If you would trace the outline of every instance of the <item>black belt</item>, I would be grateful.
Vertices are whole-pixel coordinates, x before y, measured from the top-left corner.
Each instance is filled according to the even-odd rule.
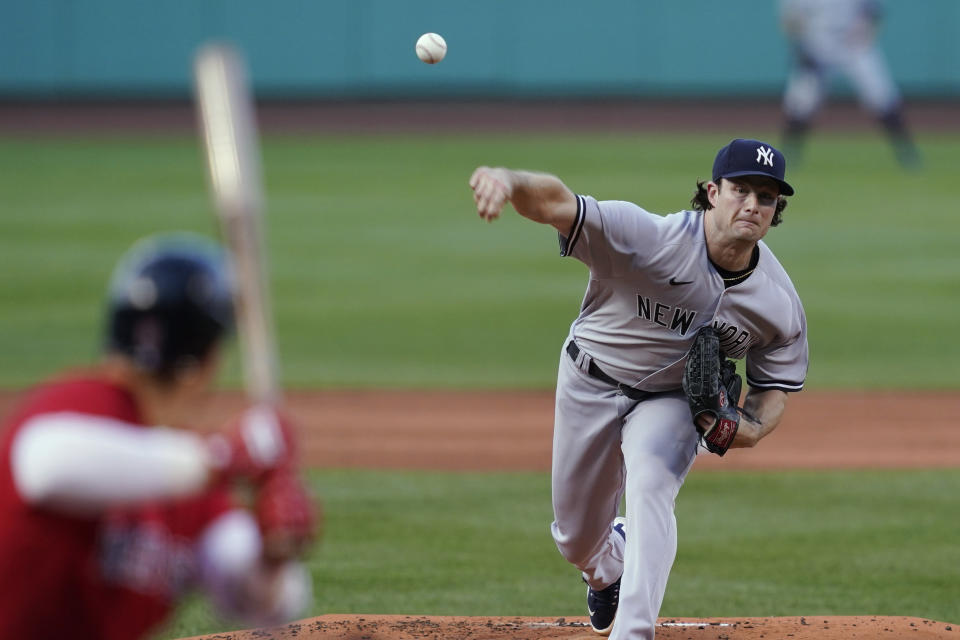
[[[656,393],[644,391],[635,388],[620,382],[608,375],[599,368],[591,358],[588,368],[588,374],[593,377],[606,383],[618,389],[620,393],[634,400],[642,401],[657,394]],[[580,354],[580,350],[572,339],[566,347],[566,351],[575,362]]]

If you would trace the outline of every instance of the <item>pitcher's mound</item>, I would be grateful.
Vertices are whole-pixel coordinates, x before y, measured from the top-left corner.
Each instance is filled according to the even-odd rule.
[[[271,630],[242,631],[203,636],[208,640],[263,640],[269,638],[284,640],[340,639],[345,640],[441,640],[454,639],[477,640],[545,640],[562,639],[599,640],[584,618],[472,617],[347,615],[327,615],[308,619]],[[908,638],[916,640],[945,639],[960,640],[960,626],[913,617],[830,616],[685,619],[661,618],[655,634],[658,640],[826,640],[866,639],[877,640]]]

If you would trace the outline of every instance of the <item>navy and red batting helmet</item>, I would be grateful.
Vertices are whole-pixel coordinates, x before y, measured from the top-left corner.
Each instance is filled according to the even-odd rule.
[[[168,379],[185,366],[201,361],[224,336],[233,329],[234,322],[232,281],[225,252],[215,243],[199,235],[188,233],[171,233],[148,237],[135,244],[120,260],[114,271],[108,291],[106,345],[107,351],[126,355],[140,368],[162,379]]]

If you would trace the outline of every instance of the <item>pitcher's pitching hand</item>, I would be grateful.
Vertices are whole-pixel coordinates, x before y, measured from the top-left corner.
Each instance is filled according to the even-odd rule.
[[[498,218],[503,207],[509,200],[512,193],[512,180],[510,172],[506,169],[481,166],[475,170],[468,183],[474,192],[474,198],[477,208],[478,215],[488,223]]]

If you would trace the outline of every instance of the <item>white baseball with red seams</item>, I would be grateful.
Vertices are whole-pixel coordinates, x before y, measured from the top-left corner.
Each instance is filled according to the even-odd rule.
[[[447,45],[445,39],[437,33],[428,32],[421,35],[417,41],[415,49],[417,55],[420,60],[428,64],[434,64],[443,60],[447,52]]]

